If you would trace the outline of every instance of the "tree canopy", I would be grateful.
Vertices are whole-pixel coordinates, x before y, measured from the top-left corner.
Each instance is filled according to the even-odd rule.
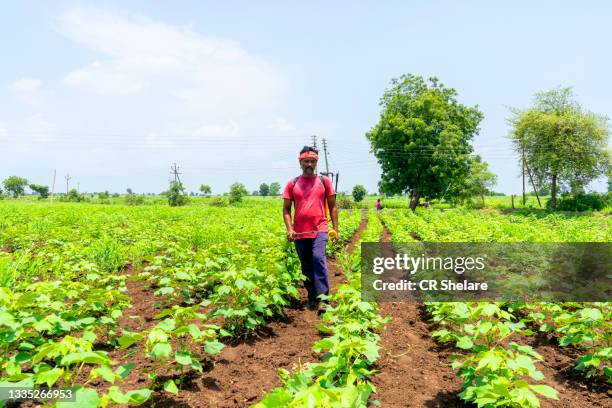
[[[259,188],[259,194],[262,196],[268,196],[270,193],[270,188],[268,184],[264,183],[262,183]]]
[[[269,187],[269,195],[274,196],[280,195],[280,187],[281,189],[280,183],[276,182],[272,182]]]
[[[432,199],[442,197],[453,182],[463,182],[470,172],[471,156],[473,149],[470,142],[479,131],[479,124],[484,117],[477,107],[466,107],[457,101],[457,92],[452,88],[445,87],[434,77],[426,81],[422,77],[408,74],[391,81],[391,87],[384,92],[380,102],[382,109],[379,121],[366,135],[370,142],[371,148],[382,167],[382,173],[379,185],[381,192],[395,194],[410,192],[411,198],[410,206],[414,211],[421,197]]]
[[[362,185],[355,185],[352,192],[352,195],[355,201],[358,202],[362,201],[365,196],[366,196],[367,192],[366,188]]]
[[[536,188],[550,185],[551,195],[550,207],[555,209],[559,188],[565,188],[577,192],[583,191],[583,187],[592,180],[604,174],[609,170],[610,162],[608,147],[609,130],[606,117],[584,110],[573,98],[572,88],[559,88],[543,92],[535,93],[533,107],[523,110],[511,108],[512,117],[508,121],[513,127],[510,137],[517,152],[525,158],[525,162],[537,182]]]
[[[16,198],[21,195],[25,194],[25,188],[28,184],[28,179],[16,176],[11,176],[3,181],[3,185],[8,193],[12,193],[14,198]]]

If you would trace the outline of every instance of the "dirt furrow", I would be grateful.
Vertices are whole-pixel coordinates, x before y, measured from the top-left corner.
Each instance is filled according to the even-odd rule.
[[[306,309],[306,290],[300,287],[300,303],[295,307],[285,309],[286,317],[269,322],[262,333],[243,342],[226,346],[216,359],[214,365],[210,370],[186,383],[178,396],[172,396],[165,393],[157,393],[152,400],[156,407],[246,407],[261,399],[264,394],[282,385],[276,373],[280,367],[291,371],[301,364],[318,360],[312,351],[312,345],[322,337],[314,326],[320,321],[316,311]],[[331,290],[345,281],[335,258],[328,258],[328,270]],[[368,221],[362,219],[362,223],[347,245],[349,250],[356,244]]]
[[[381,401],[381,407],[463,407],[467,406],[457,397],[461,387],[461,381],[454,373],[447,361],[447,353],[440,349],[430,335],[427,323],[423,320],[421,304],[415,301],[403,301],[399,302],[380,302],[379,312],[383,316],[389,316],[393,319],[385,326],[381,334],[381,355],[377,363],[379,373],[372,378],[378,392],[371,398]],[[390,242],[391,238],[386,226],[381,236],[381,242]],[[383,255],[393,257],[392,253],[386,254],[384,248]]]

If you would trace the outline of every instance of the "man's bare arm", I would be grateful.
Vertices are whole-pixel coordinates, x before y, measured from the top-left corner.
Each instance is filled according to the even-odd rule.
[[[287,231],[287,239],[289,240],[293,240],[293,236],[294,232],[292,224],[291,216],[292,200],[288,199],[284,199],[283,208],[283,217]]]
[[[338,212],[335,200],[336,196],[332,195],[333,196],[328,196],[327,199],[329,209],[332,221],[333,228],[337,233],[338,231]]]

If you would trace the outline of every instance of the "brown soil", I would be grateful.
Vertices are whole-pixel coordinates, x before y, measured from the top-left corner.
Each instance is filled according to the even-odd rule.
[[[378,399],[383,407],[470,407],[456,396],[461,391],[461,379],[455,375],[449,365],[447,356],[453,352],[452,348],[437,344],[431,337],[430,326],[426,323],[427,317],[422,302],[381,302],[380,311],[383,316],[390,316],[394,319],[387,324],[381,336],[382,356],[378,361],[380,373],[374,377],[373,381],[377,388],[377,394],[373,397]],[[532,337],[514,335],[506,340],[529,345],[544,357],[544,361],[536,364],[545,376],[544,383],[559,391],[559,402],[542,397],[540,401],[543,408],[570,408],[611,407],[612,388],[602,380],[586,379],[584,375],[574,369],[575,359],[579,353],[570,349],[561,349],[556,344],[542,336]],[[391,242],[391,237],[386,226],[381,237],[381,242]],[[416,240],[421,238],[413,235]],[[392,252],[386,256],[393,256]]]
[[[431,337],[427,324],[422,320],[421,304],[415,301],[405,301],[401,302],[379,302],[381,316],[389,316],[393,319],[387,324],[381,334],[381,355],[377,363],[379,373],[372,378],[377,391],[372,398],[380,401],[382,407],[461,407],[465,406],[456,395],[460,392],[461,381],[454,373],[447,361],[447,352],[440,349]],[[381,238],[381,242],[391,242],[390,235],[385,226]],[[385,256],[394,256],[390,253]]]
[[[260,400],[265,394],[282,385],[277,374],[278,369],[293,370],[302,364],[319,360],[317,356],[312,353],[312,344],[321,339],[321,335],[314,325],[320,321],[316,311],[310,311],[305,307],[306,291],[300,287],[300,303],[293,307],[285,309],[286,317],[269,322],[263,331],[245,341],[227,345],[215,360],[213,366],[202,374],[198,374],[186,381],[177,397],[164,392],[156,393],[144,406],[168,407],[246,407]],[[328,268],[331,290],[345,281],[334,258],[328,258]],[[353,248],[368,221],[364,219],[359,228],[347,245],[349,251]],[[143,307],[150,307],[143,300]]]
[[[602,379],[589,379],[581,372],[575,370],[575,359],[581,355],[580,351],[571,348],[565,349],[555,344],[553,340],[547,339],[544,334],[539,333],[535,336],[514,335],[507,341],[514,341],[518,343],[532,346],[545,360],[536,364],[538,368],[545,376],[544,383],[559,391],[559,401],[544,398],[540,399],[542,408],[555,407],[569,408],[608,407],[612,406],[612,387]]]

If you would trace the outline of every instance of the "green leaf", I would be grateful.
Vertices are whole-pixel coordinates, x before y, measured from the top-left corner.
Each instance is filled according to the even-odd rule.
[[[163,386],[164,391],[171,393],[175,395],[178,395],[179,391],[175,383],[172,379],[170,379],[166,381]]]
[[[118,340],[118,343],[120,347],[120,348],[125,349],[129,347],[135,343],[141,340],[143,337],[141,334],[137,333],[132,333],[121,336]]]
[[[152,392],[150,389],[144,389],[132,390],[127,392],[126,395],[128,398],[128,403],[134,405],[140,405],[149,399],[150,396]]]
[[[36,375],[36,384],[46,383],[48,387],[52,387],[63,373],[65,371],[61,368],[56,367],[50,370],[39,372]]]
[[[135,363],[129,363],[119,367],[115,372],[115,373],[123,379],[127,378],[135,366]]]
[[[95,390],[88,388],[79,388],[75,393],[75,401],[67,401],[57,402],[57,408],[95,408],[98,406],[99,398],[97,393]]]
[[[220,353],[221,351],[225,346],[224,344],[216,340],[210,340],[212,341],[207,341],[204,348],[206,353],[210,355],[216,355]]]
[[[165,331],[171,331],[175,329],[175,320],[173,319],[167,318],[169,319],[165,319],[156,325],[156,327]]]
[[[538,385],[529,385],[530,388],[534,391],[543,396],[551,399],[558,400],[558,391],[551,387],[547,385],[540,384]]]
[[[92,369],[92,374],[96,373],[98,375],[108,382],[112,384],[115,382],[116,376],[115,374],[109,365],[101,365],[103,366],[98,367],[93,370]]]
[[[102,351],[88,351],[86,352],[71,353],[63,357],[61,361],[61,365],[68,366],[78,362],[93,364],[111,364],[112,360]]]
[[[182,365],[191,365],[192,363],[192,359],[190,353],[181,351],[177,351],[175,354],[175,358],[176,362]]]
[[[172,352],[172,348],[170,344],[168,343],[157,343],[153,348],[151,353],[154,357],[158,358],[163,357],[168,357],[170,356]]]
[[[469,337],[465,336],[463,337],[462,337],[457,341],[456,346],[462,349],[469,349],[473,348],[474,345],[472,341]]]

